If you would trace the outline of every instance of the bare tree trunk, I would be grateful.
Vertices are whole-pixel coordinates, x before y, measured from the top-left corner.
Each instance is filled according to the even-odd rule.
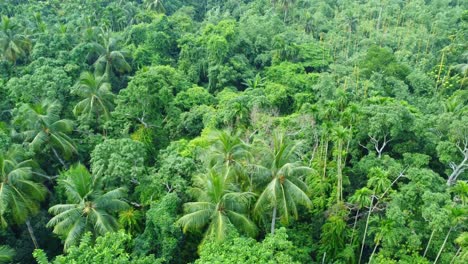
[[[454,263],[455,260],[460,253],[462,248],[461,246],[460,246],[457,251],[453,258],[452,259],[450,263],[450,264]]]
[[[342,201],[343,197],[343,183],[342,177],[343,179],[342,170],[342,140],[339,140],[338,145],[337,164],[337,202],[339,203]]]
[[[352,247],[352,245],[354,241],[354,236],[356,229],[357,221],[360,210],[359,206],[355,216],[353,227],[352,235],[350,244]]]
[[[383,9],[383,7],[380,7],[380,9],[379,13],[376,27],[376,31],[379,31],[381,22],[381,17]]]
[[[430,237],[425,250],[423,256],[424,258],[426,255],[430,245],[433,238],[433,236],[435,233],[435,228],[431,233]]]
[[[274,234],[275,230],[275,226],[277,211],[277,206],[275,205],[273,209],[272,217],[271,230],[271,234]]]
[[[35,236],[34,231],[30,223],[30,221],[28,218],[26,221],[27,228],[31,239],[34,245],[35,249],[38,249],[39,247]]]
[[[369,206],[369,210],[367,218],[366,223],[365,229],[363,237],[362,242],[359,259],[359,264],[361,263],[363,251],[364,249],[366,236],[371,213],[373,208],[374,195],[372,195],[371,202]]]
[[[63,160],[64,159],[61,159],[56,150],[54,150],[56,149],[52,147],[52,150],[55,156],[62,165],[63,167],[67,169],[68,167]]]
[[[459,175],[465,171],[465,170],[468,166],[467,161],[468,163],[468,148],[464,148],[466,149],[462,152],[464,154],[464,158],[460,164],[456,165],[453,162],[449,164],[452,169],[453,170],[451,174],[448,178],[447,181],[447,185],[450,186],[456,183],[456,181]]]
[[[439,86],[440,78],[440,77],[444,63],[445,55],[445,50],[442,51],[441,61],[440,63],[438,72],[436,85],[435,90],[437,92]]]
[[[322,260],[322,264],[325,264],[326,254],[326,252],[324,252]]]
[[[328,150],[328,140],[326,140],[325,142],[325,146],[324,161],[323,159],[324,163],[323,174],[323,179],[327,178],[326,177],[327,160]]]
[[[379,140],[375,137],[369,136],[371,140],[371,141],[374,145],[376,152],[377,150],[378,158],[380,159],[382,155],[382,153],[385,147],[391,140],[392,139],[388,139],[387,141],[387,134],[384,135],[384,136],[382,145],[380,147]]]
[[[380,241],[380,239],[379,239],[374,247],[374,248],[369,259],[369,260],[368,264],[371,264],[372,262],[373,257],[375,254],[376,250],[379,245]]]
[[[446,243],[453,228],[454,227],[450,227],[449,231],[448,232],[440,249],[434,262],[432,263],[436,264],[444,248]]]

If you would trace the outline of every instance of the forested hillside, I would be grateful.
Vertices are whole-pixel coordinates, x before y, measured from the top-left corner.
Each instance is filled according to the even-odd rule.
[[[103,263],[136,264],[229,263],[304,263],[383,264],[468,263],[468,1],[450,0],[111,0],[0,0],[0,263]]]

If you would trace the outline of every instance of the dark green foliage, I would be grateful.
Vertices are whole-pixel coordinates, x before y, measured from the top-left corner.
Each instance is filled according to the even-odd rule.
[[[294,247],[292,243],[288,241],[288,237],[284,228],[280,228],[274,235],[270,234],[260,243],[251,238],[239,237],[236,233],[230,236],[220,243],[213,241],[205,241],[200,247],[200,258],[194,263],[253,263],[297,263],[289,253]],[[222,255],[218,253],[223,252]]]
[[[151,203],[151,207],[146,214],[146,223],[144,232],[135,239],[135,254],[142,255],[154,254],[158,259],[160,261],[167,263],[177,259],[177,250],[182,239],[182,232],[175,224],[178,209],[180,205],[180,200],[175,192],[166,194],[160,201]]]

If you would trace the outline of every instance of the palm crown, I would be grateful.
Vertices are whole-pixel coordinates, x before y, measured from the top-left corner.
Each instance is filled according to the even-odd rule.
[[[16,64],[17,59],[26,55],[31,48],[31,42],[25,35],[17,33],[19,26],[13,22],[9,17],[3,16],[1,21],[0,28],[0,50],[2,51],[4,59]]]
[[[76,151],[75,147],[71,138],[67,134],[71,133],[73,129],[73,123],[71,120],[61,119],[59,115],[61,107],[58,102],[49,102],[45,101],[35,105],[24,105],[20,108],[20,112],[13,121],[21,127],[22,131],[17,135],[26,142],[29,142],[30,147],[36,152],[40,151],[45,145],[49,146],[55,152],[57,148],[60,151],[67,157]]]
[[[127,56],[125,51],[118,49],[118,39],[109,36],[105,36],[104,32],[101,37],[101,43],[96,42],[92,43],[93,50],[98,56],[97,60],[94,63],[95,70],[97,75],[105,75],[108,80],[111,74],[115,71],[121,73],[128,72],[132,69],[130,65],[126,59]]]
[[[33,181],[33,170],[34,164],[32,160],[23,160],[19,152],[15,151],[10,151],[6,154],[0,154],[0,223],[2,226],[6,226],[6,222],[4,218],[5,213],[9,210],[9,215],[13,218],[14,222],[18,224],[24,223],[29,216],[37,212],[39,208],[39,203],[44,200],[47,192],[45,187],[40,183]]]
[[[222,240],[228,231],[230,224],[238,229],[250,235],[256,234],[256,226],[246,215],[248,212],[250,200],[253,198],[253,193],[245,192],[237,192],[231,189],[225,177],[212,168],[207,174],[201,176],[196,179],[197,183],[201,187],[193,189],[198,201],[196,202],[189,202],[184,205],[186,214],[177,221],[182,226],[184,231],[196,229],[200,229],[208,225],[206,237],[215,236],[217,240]]]
[[[265,145],[264,150],[264,157],[263,164],[256,166],[258,175],[259,185],[264,187],[260,195],[254,208],[254,212],[258,215],[262,215],[267,210],[272,210],[272,217],[271,232],[274,233],[274,229],[277,211],[284,223],[288,223],[290,216],[298,217],[297,203],[310,207],[312,203],[306,193],[307,189],[306,184],[302,181],[301,177],[310,172],[310,167],[301,166],[299,162],[295,161],[295,154],[298,144],[294,144],[286,139],[283,135],[276,133],[274,137],[272,146]]]
[[[47,224],[48,227],[54,227],[53,232],[65,238],[65,250],[71,246],[77,243],[84,233],[90,231],[97,235],[101,235],[107,232],[116,231],[118,227],[118,223],[113,214],[128,208],[127,203],[121,200],[125,194],[124,189],[120,188],[105,192],[100,189],[100,181],[91,175],[83,165],[78,165],[71,168],[64,175],[66,178],[58,182],[65,189],[67,197],[67,204],[58,204],[50,208],[49,212],[55,215]]]
[[[109,112],[113,107],[113,101],[114,95],[111,91],[111,87],[104,76],[96,76],[89,72],[82,73],[78,82],[74,88],[73,93],[83,98],[75,107],[73,111],[76,116],[80,116],[89,120],[95,116],[98,119],[102,117],[107,120],[110,116]]]

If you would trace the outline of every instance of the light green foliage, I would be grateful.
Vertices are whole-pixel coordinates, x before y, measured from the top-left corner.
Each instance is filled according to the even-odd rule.
[[[91,233],[86,233],[83,237],[78,245],[72,247],[68,250],[66,255],[58,255],[52,262],[48,262],[45,253],[40,249],[35,250],[34,255],[39,264],[68,264],[91,263],[109,263],[128,264],[132,263],[141,264],[146,264],[161,263],[153,258],[152,256],[142,257],[132,257],[130,253],[132,248],[132,241],[130,236],[122,232],[116,232],[112,233],[108,233],[105,235],[96,239],[94,243],[92,241],[92,237]]]
[[[133,181],[137,183],[142,179],[145,174],[145,166],[146,152],[142,143],[126,138],[120,139],[108,139],[97,145],[91,154],[91,170],[94,176],[100,178],[106,187],[117,186],[131,186]]]
[[[201,105],[205,105],[209,106],[214,104],[216,102],[214,97],[205,89],[201,87],[195,87],[190,88],[177,94],[174,101],[174,105],[184,111],[188,111],[195,106]]]
[[[96,75],[103,75],[110,79],[112,75],[118,73],[122,74],[131,70],[131,66],[127,61],[127,53],[123,50],[119,50],[119,39],[109,36],[109,32],[102,32],[99,37],[99,42],[92,42],[92,52],[96,54],[97,58],[93,64],[95,71]]]
[[[310,91],[311,87],[316,84],[316,80],[318,76],[311,73],[306,73],[303,65],[289,62],[283,62],[283,63],[269,67],[266,72],[266,76],[269,81],[275,82],[286,86],[291,94],[298,92]]]
[[[40,1],[10,0],[0,2],[0,165],[0,212],[1,218],[0,243],[16,250],[13,263],[31,263],[33,247],[42,248],[34,253],[39,264],[49,263],[47,256],[61,255],[63,242],[69,254],[58,256],[53,263],[360,263],[467,263],[466,231],[468,154],[468,6],[466,1],[444,0],[381,1],[273,0],[148,0],[126,1],[96,0],[56,0]]]
[[[274,263],[298,263],[289,255],[289,251],[293,248],[293,244],[289,241],[285,228],[280,228],[274,235],[270,234],[260,243],[250,238],[241,237],[234,233],[228,237],[221,243],[211,240],[205,241],[200,247],[200,258],[195,263],[199,264],[206,263]]]
[[[30,66],[20,77],[11,78],[5,85],[10,97],[14,102],[18,103],[22,102],[27,103],[38,103],[45,99],[52,100],[58,100],[63,103],[69,97],[68,95],[72,84],[72,80],[64,68],[51,61],[42,59],[37,61],[36,61],[34,66]]]
[[[152,128],[160,126],[163,116],[170,113],[170,106],[177,93],[188,89],[188,84],[183,75],[174,68],[167,66],[153,66],[155,67],[145,68],[139,71],[131,81],[126,89],[121,90],[117,98],[117,105],[113,114],[120,122],[124,121],[124,128],[128,129],[139,121],[144,125]]]

